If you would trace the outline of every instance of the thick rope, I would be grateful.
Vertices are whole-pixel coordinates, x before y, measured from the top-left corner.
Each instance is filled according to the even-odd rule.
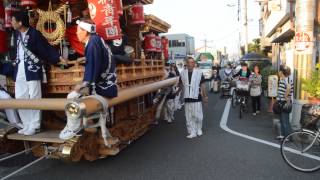
[[[108,112],[108,104],[107,100],[103,97],[99,95],[90,95],[83,98],[94,98],[98,101],[99,101],[102,106],[102,111],[98,112],[100,113],[99,122],[95,125],[100,126],[101,130],[101,134],[105,144],[105,146],[110,147],[111,147],[107,140],[108,137],[112,137],[109,131],[106,126],[106,118],[107,118],[109,113]],[[83,118],[83,124],[86,125],[88,120],[87,118]]]

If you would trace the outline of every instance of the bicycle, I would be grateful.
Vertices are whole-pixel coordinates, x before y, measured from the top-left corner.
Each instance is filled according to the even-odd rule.
[[[247,108],[247,105],[249,93],[249,84],[247,84],[248,82],[243,81],[239,81],[238,83],[237,81],[237,86],[236,88],[232,90],[231,103],[232,101],[232,106],[234,109],[237,105],[238,104],[240,105],[239,110],[239,118],[241,119],[243,116],[243,114]]]
[[[302,129],[300,131],[294,132],[290,134],[284,138],[281,144],[281,155],[284,160],[288,165],[296,170],[303,172],[312,172],[320,170],[320,128],[319,130],[318,125],[320,118],[320,105],[318,105],[309,110],[314,113],[309,114],[309,122],[305,122]]]

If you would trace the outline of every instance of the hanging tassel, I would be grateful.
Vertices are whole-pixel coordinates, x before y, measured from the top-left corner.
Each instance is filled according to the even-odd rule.
[[[15,41],[14,34],[15,33],[11,32],[10,43],[10,48],[14,48],[15,44]]]
[[[69,2],[67,2],[67,22],[68,24],[72,23],[72,13],[70,7]]]
[[[66,61],[68,59],[69,51],[66,40],[64,38],[62,45],[63,43],[62,52],[62,56]]]

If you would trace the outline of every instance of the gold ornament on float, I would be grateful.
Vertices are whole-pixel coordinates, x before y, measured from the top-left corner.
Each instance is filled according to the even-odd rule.
[[[67,5],[64,4],[54,11],[52,9],[51,2],[50,0],[48,11],[44,11],[40,9],[36,9],[39,15],[39,19],[37,24],[36,29],[39,30],[48,41],[51,45],[57,45],[61,42],[64,37],[66,29],[64,21],[60,18],[60,13],[65,12]]]

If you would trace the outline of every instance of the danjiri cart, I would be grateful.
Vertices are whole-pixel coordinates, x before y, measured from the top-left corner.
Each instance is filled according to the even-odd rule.
[[[168,39],[158,37],[160,33],[165,33],[170,28],[169,24],[152,15],[145,15],[143,11],[143,5],[151,4],[154,0],[123,0],[103,1],[113,7],[113,22],[111,26],[105,27],[114,30],[111,34],[102,34],[108,42],[123,43],[126,38],[128,43],[124,44],[125,55],[126,62],[117,62],[117,82],[119,89],[118,97],[111,99],[100,99],[90,96],[70,101],[66,99],[66,95],[70,92],[77,83],[82,81],[84,70],[85,59],[81,55],[81,46],[75,40],[75,29],[72,23],[77,16],[86,16],[86,9],[79,11],[84,7],[88,7],[92,16],[92,6],[100,0],[80,0],[22,1],[0,1],[6,8],[11,7],[24,6],[29,9],[31,24],[43,33],[49,42],[61,50],[62,54],[66,53],[69,59],[74,58],[68,62],[68,67],[52,66],[45,65],[46,69],[47,83],[43,85],[44,98],[29,100],[0,100],[0,109],[29,109],[42,110],[42,117],[41,132],[31,136],[25,136],[17,134],[17,127],[7,126],[0,130],[0,153],[11,153],[31,151],[36,157],[44,158],[66,159],[72,161],[88,160],[92,161],[117,154],[124,148],[147,132],[153,124],[157,108],[153,103],[153,94],[160,89],[174,85],[178,79],[170,79],[164,80],[164,65],[168,51]],[[81,117],[85,126],[83,135],[66,141],[58,138],[58,134],[66,124],[66,116]],[[108,111],[109,119],[97,122],[96,118],[101,116],[106,105],[110,108]],[[14,82],[7,78],[7,90],[14,94]],[[6,32],[9,39],[12,32],[9,22]],[[50,14],[54,14],[60,19],[51,19]],[[109,131],[108,136],[103,136],[105,131]],[[122,44],[114,48],[121,48]],[[119,38],[123,40],[112,41]],[[100,11],[96,10],[97,16]],[[6,19],[10,18],[8,13]]]

